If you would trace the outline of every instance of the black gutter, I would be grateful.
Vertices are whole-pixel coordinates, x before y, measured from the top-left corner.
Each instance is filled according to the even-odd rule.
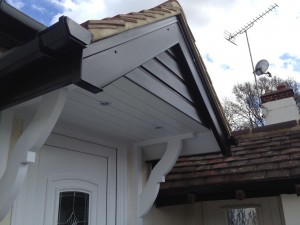
[[[81,72],[82,50],[91,43],[92,38],[92,34],[87,30],[67,17],[61,17],[57,23],[39,32],[33,40],[14,48],[0,56],[0,110],[4,109],[22,102],[44,94],[70,84],[76,84],[91,91],[96,92],[100,90],[81,80]]]
[[[0,48],[8,50],[16,46],[24,43],[28,41],[37,35],[41,31],[47,28],[46,26],[42,24],[21,12],[5,2],[4,0],[0,0]]]

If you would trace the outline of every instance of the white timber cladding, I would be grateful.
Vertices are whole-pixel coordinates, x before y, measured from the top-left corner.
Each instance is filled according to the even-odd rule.
[[[15,145],[11,154],[8,160],[6,168],[0,180],[0,222],[5,217],[12,206],[23,184],[27,174],[28,164],[34,162],[34,153],[38,151],[47,139],[55,124],[63,108],[66,98],[67,91],[63,89],[58,91],[48,94],[43,97],[39,107],[34,117],[22,134]]]
[[[121,78],[104,88],[103,92],[96,94],[90,93],[82,89],[74,90],[70,94],[63,112],[60,119],[61,123],[72,125],[76,124],[77,129],[80,128],[99,134],[100,132],[102,138],[108,140],[112,143],[130,144],[147,140],[174,136],[190,132],[206,132],[209,130],[167,103],[125,78]],[[106,106],[101,105],[102,101],[110,103]]]

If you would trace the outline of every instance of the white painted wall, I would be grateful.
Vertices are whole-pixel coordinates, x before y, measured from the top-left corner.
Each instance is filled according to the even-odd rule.
[[[265,119],[266,125],[276,124],[277,123],[300,119],[300,116],[298,108],[295,101],[293,97],[289,97],[289,98],[282,99],[274,101],[263,103],[263,114],[265,115]]]
[[[281,194],[282,207],[285,221],[285,225],[299,225],[300,223],[300,197],[296,197],[298,196],[295,194],[283,194],[282,196]]]

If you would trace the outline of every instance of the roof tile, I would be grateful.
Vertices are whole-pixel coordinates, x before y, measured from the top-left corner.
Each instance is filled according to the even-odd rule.
[[[282,169],[278,170],[273,170],[267,171],[267,178],[273,178],[284,177],[288,177],[290,176],[290,172],[289,169]]]
[[[298,177],[300,173],[300,167],[298,167],[290,169],[290,175],[293,176],[297,176]]]
[[[89,20],[82,24],[82,26],[89,30],[93,35],[93,41],[95,42],[105,38],[122,32],[128,30],[151,23],[176,15],[181,15],[184,17],[180,4],[175,0],[170,0],[158,6],[151,9],[145,10],[138,12],[134,12],[127,14],[121,14],[110,18],[106,18],[101,20]],[[104,24],[110,26],[101,26]],[[95,26],[96,23],[99,26]]]
[[[286,161],[280,162],[279,165],[280,168],[291,168],[300,166],[300,160],[288,160]]]
[[[283,179],[294,177],[300,178],[300,125],[291,120],[289,122],[272,126],[272,130],[267,127],[263,129],[259,128],[259,132],[254,129],[243,132],[239,132],[240,136],[237,136],[239,143],[239,147],[232,147],[232,157],[223,157],[220,153],[214,154],[193,156],[180,158],[167,176],[166,181],[167,185],[162,186],[163,189],[169,187],[174,183],[177,188],[182,187],[187,188],[192,186],[197,187],[213,184],[237,183],[250,182],[262,182],[266,180]]]

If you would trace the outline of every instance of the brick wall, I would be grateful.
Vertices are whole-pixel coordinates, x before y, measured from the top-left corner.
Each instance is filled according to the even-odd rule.
[[[294,91],[290,88],[288,88],[284,85],[279,85],[276,91],[273,91],[265,94],[261,96],[261,102],[264,103],[278,100],[291,97],[294,97]]]

